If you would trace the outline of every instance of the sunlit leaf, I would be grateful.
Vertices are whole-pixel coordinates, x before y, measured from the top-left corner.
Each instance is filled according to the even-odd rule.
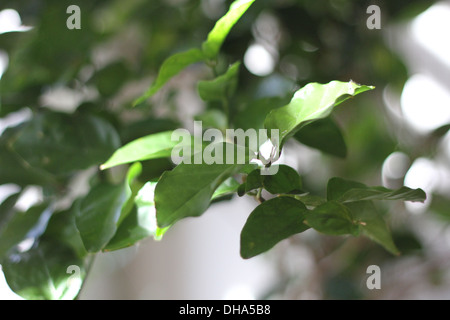
[[[347,83],[338,81],[333,81],[327,84],[310,83],[296,92],[288,105],[271,111],[267,116],[265,120],[265,129],[279,129],[280,135],[280,146],[282,146],[286,141],[303,127],[308,124],[319,119],[325,118],[330,115],[334,107],[351,97],[368,90],[372,90],[374,87],[359,85],[352,81]]]
[[[212,200],[232,194],[234,194],[237,190],[240,185],[234,178],[231,177],[227,179],[221,184],[219,186],[215,191],[212,197]]]
[[[240,251],[243,258],[247,259],[262,253],[270,249],[279,242],[295,234],[300,233],[310,228],[304,224],[303,221],[308,211],[303,203],[291,197],[282,196],[267,200],[254,209],[248,218],[241,232],[241,240]]]
[[[237,22],[253,3],[256,0],[235,0],[231,5],[227,13],[220,19],[216,23],[214,27],[208,35],[207,39],[202,45],[202,50],[205,56],[209,59],[213,59],[217,56],[224,41],[227,36],[232,28]]]
[[[179,141],[174,141],[172,138],[172,131],[164,131],[166,132],[155,133],[135,140],[118,149],[114,153],[105,163],[101,165],[101,169],[106,169],[123,164],[133,162],[159,158],[170,157],[173,148],[179,144]]]

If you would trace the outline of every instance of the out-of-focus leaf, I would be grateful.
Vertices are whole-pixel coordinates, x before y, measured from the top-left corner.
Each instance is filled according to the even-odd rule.
[[[206,81],[199,81],[198,86],[198,91],[201,98],[205,101],[220,101],[229,97],[233,95],[236,89],[240,64],[240,62],[236,62],[228,68],[226,73],[212,80]]]
[[[347,154],[347,147],[344,138],[340,129],[334,121],[329,117],[315,121],[301,129],[293,136],[296,140],[306,145],[324,152],[341,158],[345,158]]]
[[[134,102],[135,106],[143,102],[147,99],[153,95],[167,83],[171,78],[175,76],[184,69],[188,66],[195,63],[200,62],[204,60],[204,55],[202,51],[198,49],[190,49],[190,50],[174,54],[165,60],[160,68],[159,73],[155,81],[145,93]]]
[[[227,128],[228,123],[227,122],[227,118],[226,114],[222,111],[215,109],[211,109],[213,110],[207,110],[201,114],[195,117],[195,120],[200,121],[202,121],[202,127],[203,129],[210,128],[217,128],[217,129],[225,131]]]
[[[60,113],[46,112],[37,114],[23,128],[12,141],[11,148],[15,151],[26,161],[29,166],[47,171],[56,175],[66,175],[76,170],[86,169],[91,166],[100,164],[121,145],[118,135],[114,128],[107,122],[99,118],[88,115],[81,114],[69,115]]]
[[[80,201],[75,209],[76,215],[76,225],[82,239],[84,246],[88,252],[98,252],[112,239],[117,229],[117,223],[121,214],[122,207],[127,199],[124,186],[118,185],[101,184],[92,188],[85,198]]]
[[[12,209],[4,213],[6,217],[4,220],[2,216],[0,235],[0,260],[2,260],[10,251],[12,249],[22,241],[26,239],[34,240],[44,232],[48,222],[53,212],[52,208],[47,202],[33,207],[24,212],[17,211]]]
[[[290,100],[285,98],[279,97],[270,97],[268,98],[264,98],[252,101],[244,110],[238,113],[234,119],[235,128],[240,128],[244,130],[247,130],[251,128],[257,130],[264,128],[264,121],[268,113],[272,110],[286,105]]]
[[[264,123],[266,129],[279,129],[280,135],[280,148],[286,141],[303,127],[308,124],[319,119],[325,118],[330,115],[334,107],[351,97],[374,88],[375,87],[360,85],[352,81],[347,83],[338,81],[333,81],[327,84],[310,83],[296,92],[288,105],[271,111],[267,116]]]
[[[348,208],[337,202],[331,201],[318,206],[307,215],[305,223],[309,226],[322,233],[329,235],[346,235],[344,234],[358,235],[358,225],[354,224],[352,216]]]
[[[100,94],[104,97],[108,97],[114,95],[126,81],[129,74],[129,70],[123,61],[119,61],[110,64],[100,70],[96,72],[89,82],[95,84]]]
[[[246,222],[241,233],[241,256],[246,259],[253,257],[270,249],[279,242],[295,234],[300,233],[310,228],[303,223],[305,217],[308,211],[303,203],[291,197],[281,196],[265,201],[253,210]]]
[[[256,0],[235,0],[231,5],[227,13],[220,19],[216,23],[213,29],[209,33],[206,41],[202,45],[202,50],[205,56],[209,59],[215,59],[219,52],[221,47],[227,36],[232,28],[237,22],[253,3]]]
[[[38,245],[25,252],[10,255],[7,260],[2,262],[2,266],[6,281],[11,289],[16,293],[26,299],[33,300],[51,300],[74,299],[77,295],[80,289],[86,273],[83,260],[77,257],[73,250],[60,243],[56,242],[41,241]]]

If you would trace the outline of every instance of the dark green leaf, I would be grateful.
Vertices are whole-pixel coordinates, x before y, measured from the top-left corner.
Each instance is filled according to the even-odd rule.
[[[291,197],[283,196],[271,199],[264,202],[254,209],[248,218],[241,232],[241,256],[246,259],[253,257],[270,249],[279,242],[295,234],[300,233],[310,228],[304,224],[303,221],[308,211],[303,203]]]
[[[76,205],[66,210],[59,212],[55,212],[52,216],[48,223],[47,227],[44,233],[41,238],[55,243],[62,243],[68,246],[74,250],[78,257],[83,258],[87,256],[87,253],[82,241],[79,231],[76,227],[75,218],[75,212],[74,208]]]
[[[47,202],[39,205],[32,207],[25,212],[22,212],[12,209],[7,212],[2,213],[2,219],[0,234],[0,260],[24,239],[35,239],[43,233],[52,214],[53,210]]]
[[[93,77],[89,82],[95,84],[99,92],[102,96],[107,97],[114,95],[126,81],[129,74],[130,73],[126,65],[123,61],[119,61],[110,64],[95,73]]]
[[[210,128],[216,128],[225,132],[227,128],[228,124],[227,123],[227,118],[226,114],[222,111],[215,109],[211,109],[213,110],[207,110],[201,114],[195,117],[195,120],[200,121],[202,121],[202,127],[203,129]]]
[[[72,115],[57,113],[46,112],[37,114],[32,119],[19,133],[16,137],[11,146],[26,162],[29,166],[47,171],[57,175],[65,175],[73,171],[78,170],[85,169],[91,166],[100,164],[119,147],[120,141],[117,133],[113,127],[107,122],[99,118],[89,115],[80,114]]]
[[[76,224],[85,247],[88,252],[98,252],[112,239],[117,229],[117,223],[121,214],[122,208],[127,199],[126,191],[124,185],[117,185],[101,184],[92,188],[86,197],[82,199],[76,208]]]
[[[301,178],[296,170],[289,166],[285,165],[278,165],[278,171],[273,175],[266,175],[262,176],[262,182],[265,189],[269,192],[273,194],[301,193],[302,193],[301,189],[302,187]]]
[[[86,273],[82,260],[69,248],[57,242],[53,242],[41,241],[37,247],[34,247],[28,251],[11,255],[2,265],[6,280],[10,288],[19,295],[26,299],[33,300],[42,300],[73,299],[77,296]]]
[[[365,200],[392,200],[417,201],[423,202],[426,198],[425,192],[421,189],[411,189],[407,187],[402,187],[396,190],[393,190],[382,187],[368,187],[360,183],[346,180],[339,178],[331,178],[327,186],[328,195],[328,199],[343,202],[349,202]]]
[[[268,98],[264,98],[253,101],[242,111],[235,116],[234,123],[236,128],[241,128],[245,130],[252,128],[256,130],[263,129],[264,127],[264,121],[268,113],[272,110],[281,107],[285,105],[289,102],[289,99],[277,97],[270,97]]]
[[[134,102],[135,106],[143,102],[154,94],[168,82],[171,78],[175,76],[184,69],[190,65],[204,60],[204,55],[202,51],[198,49],[190,49],[190,50],[174,54],[165,60],[160,68],[159,73],[155,81],[145,93]]]
[[[372,90],[374,88],[369,86],[359,85],[352,81],[346,83],[337,81],[333,81],[327,84],[311,83],[297,91],[288,105],[271,111],[267,116],[265,120],[265,129],[278,129],[280,133],[280,148],[286,141],[303,127],[308,124],[319,119],[325,118],[330,115],[334,107],[351,97],[368,90]]]
[[[387,250],[393,254],[398,255],[399,251],[393,241],[392,236],[386,223],[379,213],[378,213],[374,204],[370,201],[359,201],[357,202],[346,203],[345,206],[350,210],[355,221],[359,224],[361,233],[383,246]]]
[[[294,136],[296,140],[306,145],[324,152],[341,158],[345,158],[347,154],[347,147],[341,131],[337,124],[329,117],[316,121],[300,129]]]
[[[212,80],[206,81],[199,81],[198,86],[198,91],[201,98],[205,101],[221,101],[224,99],[226,99],[234,94],[237,84],[240,62],[236,62],[228,68],[226,73]]]
[[[329,235],[343,235],[347,234],[356,235],[358,234],[358,225],[354,224],[351,214],[348,208],[338,202],[330,201],[318,206],[307,215],[305,223],[309,226],[322,233]]]
[[[222,18],[218,20],[214,27],[208,35],[207,39],[202,45],[202,50],[205,56],[209,59],[215,59],[218,54],[223,43],[225,39],[229,33],[231,29],[252,4],[256,0],[235,0],[231,5],[229,10]]]
[[[308,207],[316,207],[320,205],[325,203],[327,201],[325,198],[318,196],[307,194],[303,194],[305,195],[296,195],[295,198],[303,203]]]

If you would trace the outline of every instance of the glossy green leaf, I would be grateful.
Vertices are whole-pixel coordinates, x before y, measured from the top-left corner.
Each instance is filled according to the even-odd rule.
[[[244,194],[263,187],[263,177],[261,174],[260,169],[256,169],[252,171],[246,176],[245,181],[238,190],[238,194],[239,196],[243,196]]]
[[[147,182],[139,191],[134,200],[135,205],[130,213],[121,224],[114,236],[104,249],[104,251],[110,251],[128,247],[152,235],[155,239],[160,240],[162,236],[167,230],[168,228],[161,229],[157,226],[156,219],[156,212],[154,202],[154,191],[156,186],[156,182]]]
[[[227,13],[220,19],[216,23],[214,27],[208,35],[207,39],[202,45],[202,50],[205,56],[209,59],[215,59],[219,52],[221,47],[227,36],[232,28],[237,22],[253,3],[256,0],[235,0],[231,5]]]
[[[300,129],[294,136],[295,139],[303,144],[321,151],[341,158],[345,158],[347,154],[347,147],[341,131],[337,124],[329,117],[315,121]]]
[[[137,177],[142,173],[142,165],[139,163],[134,163],[129,169],[125,181],[124,188],[125,192],[125,196],[127,200],[124,204],[122,208],[120,216],[117,222],[117,225],[120,225],[123,220],[125,219],[132,209],[134,205],[134,200],[139,191],[142,186],[140,182],[136,181]]]
[[[166,131],[163,132],[152,134],[135,140],[118,149],[114,153],[105,163],[101,165],[101,169],[106,169],[123,164],[133,162],[159,158],[170,157],[173,148],[179,144],[179,142],[172,139],[172,135],[173,131]]]
[[[111,124],[102,119],[90,115],[78,114],[71,115],[52,112],[43,112],[35,115],[15,137],[11,144],[11,148],[24,159],[28,165],[58,175],[66,175],[72,171],[84,169],[94,165],[98,165],[105,161],[120,145],[119,136]]]
[[[26,239],[34,240],[44,232],[48,222],[53,212],[52,208],[47,202],[33,207],[24,212],[17,211],[12,209],[7,212],[1,213],[2,217],[0,233],[0,260],[22,241]],[[7,217],[3,217],[4,214]]]
[[[296,170],[289,166],[285,165],[278,165],[278,171],[273,175],[266,175],[262,176],[262,182],[265,189],[269,192],[273,194],[301,193],[302,185],[301,178]]]
[[[319,119],[325,118],[330,115],[334,107],[351,97],[374,88],[375,87],[360,85],[352,81],[347,83],[338,81],[333,81],[327,84],[311,83],[302,88],[295,93],[290,103],[283,107],[271,111],[267,116],[265,120],[265,129],[279,129],[280,135],[280,147],[292,136],[296,133],[303,127],[308,124]]]
[[[253,257],[266,251],[272,248],[279,242],[295,234],[303,232],[309,228],[303,222],[308,211],[303,203],[291,197],[281,196],[265,201],[253,210],[249,216],[241,232],[241,256],[246,259]]]
[[[212,80],[206,81],[199,81],[198,86],[198,91],[200,96],[202,100],[207,101],[221,101],[233,95],[236,89],[238,77],[240,62],[236,62],[228,68],[226,73]]]
[[[198,49],[190,49],[190,50],[174,54],[165,60],[161,66],[157,77],[155,81],[145,93],[134,102],[135,106],[143,102],[147,99],[153,95],[166,84],[169,80],[175,76],[184,69],[190,65],[204,60],[204,55],[202,51]]]
[[[358,225],[354,223],[351,213],[347,207],[337,202],[331,201],[318,206],[307,215],[305,224],[322,233],[329,235],[346,235],[344,234],[358,235]]]
[[[74,299],[78,294],[86,274],[83,261],[68,247],[60,243],[56,242],[41,241],[38,245],[25,252],[14,254],[9,257],[6,261],[3,261],[2,266],[6,281],[11,289],[16,293],[26,299],[33,300],[51,300]]]
[[[295,198],[303,203],[308,207],[316,207],[323,204],[327,201],[325,198],[319,196],[308,194],[304,194],[302,195],[295,195]]]
[[[219,186],[215,191],[212,197],[212,201],[213,200],[232,194],[236,192],[240,185],[233,177],[231,177],[227,179],[221,184]]]
[[[393,254],[398,255],[399,251],[394,242],[390,231],[382,216],[378,212],[372,201],[359,201],[344,204],[351,212],[353,217],[358,224],[361,233],[383,246],[387,250]]]
[[[425,192],[421,189],[413,189],[406,187],[402,187],[396,190],[393,190],[382,187],[368,187],[360,183],[346,180],[339,178],[331,178],[327,186],[328,198],[330,200],[335,200],[341,202],[349,202],[367,200],[400,200],[416,202],[415,201],[423,202],[426,198]]]
[[[246,163],[239,164],[235,161],[230,161],[228,165],[226,159],[227,145],[234,149],[234,156],[239,155],[238,146],[225,143],[219,144],[223,150],[222,164],[217,163],[208,164],[204,163],[198,164],[193,163],[189,164],[185,163],[181,163],[171,171],[164,172],[156,186],[155,195],[156,213],[158,225],[163,228],[171,225],[182,218],[200,216],[208,207],[216,189],[228,178],[239,171]]]

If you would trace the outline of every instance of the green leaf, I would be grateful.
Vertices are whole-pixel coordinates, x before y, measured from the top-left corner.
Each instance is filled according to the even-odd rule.
[[[240,185],[234,178],[231,177],[227,179],[221,184],[219,186],[215,191],[212,197],[212,201],[213,200],[232,194],[236,192]]]
[[[48,222],[53,212],[52,208],[47,202],[39,205],[32,207],[25,212],[22,212],[11,209],[1,213],[0,245],[0,260],[2,260],[6,254],[10,253],[12,249],[23,240],[28,239],[35,239],[41,235],[44,232]],[[11,204],[2,205],[2,209]],[[11,196],[8,201],[12,201]]]
[[[240,62],[236,62],[228,68],[226,73],[212,80],[206,81],[199,81],[198,86],[198,91],[200,96],[202,100],[207,101],[221,101],[233,95],[236,89],[237,85],[238,75],[240,64]]]
[[[347,154],[347,147],[341,131],[337,124],[329,117],[316,121],[300,129],[294,136],[295,139],[301,143],[324,152],[341,158],[345,158]]]
[[[296,170],[289,166],[285,165],[278,165],[278,171],[273,175],[266,175],[262,176],[262,182],[265,189],[269,192],[273,194],[301,193],[302,193],[301,189],[302,187],[301,178]]]
[[[307,194],[303,194],[305,195],[297,195],[293,196],[298,200],[305,204],[308,207],[316,207],[325,203],[326,203],[327,200],[324,198],[319,196]]]
[[[126,191],[123,185],[99,184],[91,189],[85,198],[82,199],[75,209],[76,215],[76,224],[85,247],[88,252],[98,252],[112,239],[117,229],[117,223],[121,214],[122,207],[127,200],[127,196]]]
[[[139,191],[134,200],[135,206],[131,212],[121,224],[114,236],[104,249],[104,251],[112,251],[131,246],[140,241],[152,235],[156,240],[160,240],[162,236],[167,230],[168,228],[161,229],[157,226],[156,219],[156,212],[154,202],[154,191],[156,186],[156,182],[147,182]]]
[[[153,95],[167,83],[171,78],[175,76],[184,69],[190,65],[199,62],[203,61],[205,57],[202,51],[196,48],[190,50],[174,54],[165,60],[160,68],[158,75],[155,81],[145,93],[134,102],[134,106],[140,104]]]
[[[265,177],[261,175],[260,169],[255,169],[249,173],[245,179],[245,181],[238,190],[238,194],[239,196],[243,196],[244,194],[263,187],[263,177]]]
[[[218,54],[223,43],[225,39],[229,33],[231,29],[252,4],[256,0],[235,0],[231,5],[228,11],[222,18],[218,20],[214,27],[208,35],[207,39],[202,45],[202,50],[205,56],[209,59],[215,59]]]
[[[393,190],[382,187],[368,187],[363,184],[338,178],[332,178],[328,183],[327,189],[328,195],[328,199],[346,203],[350,202],[366,200],[400,200],[416,202],[417,201],[423,202],[426,198],[425,192],[421,189],[412,189],[404,186],[396,190]]]
[[[347,234],[358,235],[358,225],[354,224],[351,213],[347,207],[337,202],[331,201],[318,206],[307,215],[305,224],[322,233],[329,235],[343,235]]]
[[[114,153],[105,163],[100,166],[102,170],[127,163],[167,157],[171,156],[172,149],[180,143],[171,138],[173,131],[167,131],[163,132],[152,134],[135,140],[118,149]]]
[[[75,211],[74,209],[76,206],[75,203],[72,207],[66,210],[54,213],[50,219],[48,223],[47,227],[41,239],[44,239],[56,243],[61,243],[73,249],[79,258],[83,258],[87,256],[87,252],[84,246],[79,232],[76,227],[75,216]],[[76,202],[80,200],[75,200]]]
[[[203,163],[199,164],[191,163],[193,164],[181,163],[171,171],[166,171],[160,178],[156,187],[155,194],[156,213],[158,226],[162,227],[166,227],[171,225],[182,218],[200,216],[207,209],[216,190],[223,182],[231,176],[239,171],[245,164],[239,164],[235,161],[230,161],[229,164],[223,159],[222,164],[217,163],[207,164]],[[220,146],[224,150],[223,154],[226,158],[227,146],[234,148],[234,156],[238,155],[240,149],[238,146],[225,143],[221,143]]]
[[[41,241],[37,247],[33,247],[28,251],[11,255],[7,260],[2,263],[2,266],[6,281],[11,289],[23,298],[31,300],[45,300],[74,299],[78,294],[86,274],[83,261],[69,248],[60,243],[56,242]]]
[[[226,114],[222,111],[215,109],[211,109],[213,110],[207,110],[199,115],[195,116],[195,120],[198,121],[202,121],[202,127],[203,129],[212,128],[216,128],[225,132],[228,126]]]
[[[235,128],[242,128],[243,130],[247,130],[251,128],[256,130],[264,128],[264,122],[266,117],[268,113],[274,109],[279,108],[285,105],[289,102],[289,99],[278,97],[269,97],[252,101],[244,110],[238,113],[234,119]]]
[[[76,170],[86,169],[91,166],[100,164],[120,146],[119,136],[111,124],[99,118],[90,115],[78,114],[73,115],[51,112],[37,113],[19,132],[11,142],[11,148],[25,160],[28,166],[46,171],[56,175],[66,175]]]
[[[139,163],[134,163],[129,169],[126,177],[124,186],[125,194],[126,199],[128,199],[123,205],[119,219],[117,222],[117,225],[120,225],[121,223],[127,216],[132,209],[134,205],[134,200],[139,190],[142,186],[140,182],[135,181],[142,172],[142,165]]]
[[[295,234],[303,232],[309,228],[303,222],[308,211],[303,203],[291,197],[285,196],[281,196],[265,201],[253,210],[249,216],[241,232],[241,256],[245,259],[251,258],[272,248],[279,242]]]
[[[303,127],[308,124],[319,119],[325,118],[330,115],[334,107],[346,100],[350,97],[374,88],[375,87],[360,85],[352,81],[346,83],[337,81],[333,81],[327,84],[311,83],[302,88],[295,93],[290,103],[283,107],[271,111],[267,116],[265,120],[265,129],[279,129],[280,135],[280,148],[286,141]]]
[[[345,205],[351,212],[353,217],[358,224],[361,233],[383,246],[387,250],[393,254],[398,255],[399,251],[393,241],[391,233],[386,223],[382,217],[377,211],[375,205],[370,201],[359,201],[357,202],[346,203]]]

